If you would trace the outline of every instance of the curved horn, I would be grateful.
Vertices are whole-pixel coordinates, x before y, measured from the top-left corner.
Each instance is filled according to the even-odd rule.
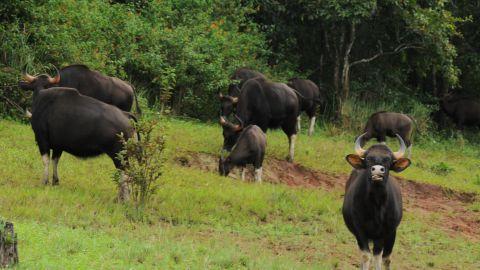
[[[393,153],[394,159],[397,160],[403,158],[405,154],[406,150],[406,146],[404,141],[402,137],[398,134],[396,134],[397,139],[398,138],[400,145],[400,149],[396,152]]]
[[[219,122],[222,126],[226,125],[227,122],[223,116],[220,116]]]
[[[49,77],[48,79],[49,83],[54,84],[58,84],[60,81],[60,74],[58,69],[54,66],[54,67],[56,71],[56,76],[53,78]]]
[[[241,120],[237,114],[234,114],[234,116],[237,120],[237,122],[238,120],[242,129],[244,128],[244,123],[242,119]]]
[[[239,103],[238,102],[238,97],[231,97],[231,100],[233,104]]]
[[[221,99],[224,97],[222,93],[220,92],[218,92],[218,96],[220,100]]]
[[[363,137],[366,133],[363,134],[359,136],[358,136],[355,142],[355,152],[361,157],[365,156],[366,150],[362,148],[361,143]]]
[[[23,68],[22,75],[23,79],[26,81],[30,83],[36,79],[36,77],[28,74],[26,70],[27,70],[27,64],[25,64]]]

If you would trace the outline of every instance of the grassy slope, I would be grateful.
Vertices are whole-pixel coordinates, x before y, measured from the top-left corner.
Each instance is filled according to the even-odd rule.
[[[279,185],[243,183],[196,170],[170,164],[166,168],[161,187],[147,213],[147,221],[143,223],[131,223],[125,216],[125,208],[113,202],[116,191],[112,180],[113,166],[107,157],[85,160],[80,160],[68,155],[63,156],[60,165],[60,187],[46,187],[40,184],[42,165],[29,126],[0,120],[0,184],[3,188],[0,194],[0,214],[15,222],[19,237],[20,269],[85,269],[90,268],[125,269],[160,268],[223,269],[227,268],[274,269],[353,269],[358,257],[354,239],[345,228],[340,213],[341,201],[340,194],[320,190],[294,189]],[[398,233],[398,241],[394,251],[394,265],[396,269],[450,269],[454,268],[469,269],[479,268],[480,245],[460,237],[452,238],[440,230],[429,226],[428,219],[436,219],[435,215],[421,215],[421,221],[416,213],[407,213]],[[480,191],[480,187],[468,175],[478,175],[478,153],[472,149],[456,149],[446,158],[444,149],[432,152],[433,146],[415,147],[414,160],[425,159],[422,166],[429,167],[443,161],[455,169],[446,177],[436,175],[429,170],[414,166],[405,173],[406,177],[436,183],[457,189]],[[351,138],[342,137],[330,138],[323,133],[312,138],[299,137],[297,161],[309,167],[335,173],[346,173],[350,170],[342,158],[352,147]],[[187,151],[218,152],[221,136],[218,126],[173,120],[164,121],[169,134],[168,147],[170,157],[178,156]],[[282,133],[268,133],[268,156],[281,157],[286,155],[286,140]]]

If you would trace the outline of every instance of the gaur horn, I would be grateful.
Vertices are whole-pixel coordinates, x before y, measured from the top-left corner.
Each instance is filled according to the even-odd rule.
[[[223,116],[220,116],[219,122],[222,126],[226,125],[227,122]]]
[[[363,137],[366,133],[363,134],[359,136],[358,136],[355,142],[355,152],[361,157],[365,156],[366,150],[362,148],[361,143]]]
[[[239,103],[238,102],[238,97],[231,97],[231,100],[233,104]]]
[[[221,99],[223,98],[223,94],[220,92],[218,92],[218,96],[220,100]]]
[[[28,74],[26,70],[27,69],[27,65],[26,63],[23,69],[22,76],[24,80],[30,83],[35,80],[35,77],[31,75]]]
[[[242,118],[241,120],[237,114],[234,114],[234,116],[240,124],[241,127],[244,128],[244,121],[243,123]]]
[[[396,152],[393,153],[394,159],[397,160],[403,158],[405,154],[406,150],[406,146],[404,141],[402,137],[398,134],[396,134],[397,139],[398,138],[400,145],[400,149]]]
[[[49,83],[54,84],[58,84],[60,81],[60,74],[57,68],[54,65],[54,67],[56,71],[56,76],[53,78],[49,77],[48,79]]]

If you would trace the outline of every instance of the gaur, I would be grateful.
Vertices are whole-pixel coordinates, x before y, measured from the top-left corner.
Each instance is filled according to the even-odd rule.
[[[390,170],[398,173],[406,169],[411,163],[409,159],[404,157],[406,149],[405,143],[400,135],[396,135],[400,144],[400,149],[396,152],[391,151],[385,144],[375,144],[366,150],[361,147],[361,140],[365,134],[358,137],[355,144],[356,154],[347,155],[346,160],[353,168],[346,187],[342,212],[345,223],[350,232],[354,235],[361,253],[361,269],[368,270],[371,259],[369,243],[373,241],[373,259],[376,270],[382,269],[382,260],[386,269],[390,269],[390,257],[395,241],[397,228],[402,218],[402,200],[401,191],[395,178],[389,174]]]
[[[235,141],[230,153],[226,158],[220,156],[219,165],[219,171],[221,175],[226,176],[228,175],[230,171],[234,166],[238,166],[242,168],[242,172],[241,179],[245,180],[246,165],[252,164],[254,168],[254,177],[256,181],[261,182],[262,180],[262,166],[264,158],[266,145],[266,137],[264,132],[256,125],[250,125],[244,128],[243,125],[235,125],[225,120],[223,116],[220,116],[220,124],[223,126],[224,134],[228,132]]]
[[[116,107],[85,95],[80,94],[76,89],[63,87],[44,88],[48,85],[55,84],[59,77],[53,78],[47,75],[41,75],[34,78],[27,78],[19,84],[22,89],[33,91],[32,116],[30,120],[35,137],[44,165],[43,184],[49,184],[49,167],[50,157],[53,161],[53,185],[59,184],[57,168],[61,155],[64,151],[81,158],[93,157],[105,153],[110,157],[117,169],[123,169],[122,161],[118,159],[118,153],[124,148],[120,136],[126,141],[134,135],[134,128],[131,124],[130,119],[136,120],[131,113],[122,111]],[[121,186],[119,192],[119,200],[128,200],[128,176],[122,173]]]

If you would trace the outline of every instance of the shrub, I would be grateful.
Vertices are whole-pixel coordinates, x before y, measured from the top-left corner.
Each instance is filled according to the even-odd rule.
[[[122,160],[122,164],[124,168],[123,172],[128,176],[128,185],[132,202],[137,209],[142,209],[148,202],[159,186],[158,182],[162,175],[163,165],[165,161],[165,157],[163,153],[165,148],[165,137],[162,135],[164,131],[160,128],[160,135],[154,134],[153,132],[157,125],[156,121],[151,120],[149,121],[142,121],[134,125],[140,139],[133,137],[126,141],[120,136],[125,148],[118,154],[118,159]],[[114,179],[121,189],[121,172],[116,172]]]

